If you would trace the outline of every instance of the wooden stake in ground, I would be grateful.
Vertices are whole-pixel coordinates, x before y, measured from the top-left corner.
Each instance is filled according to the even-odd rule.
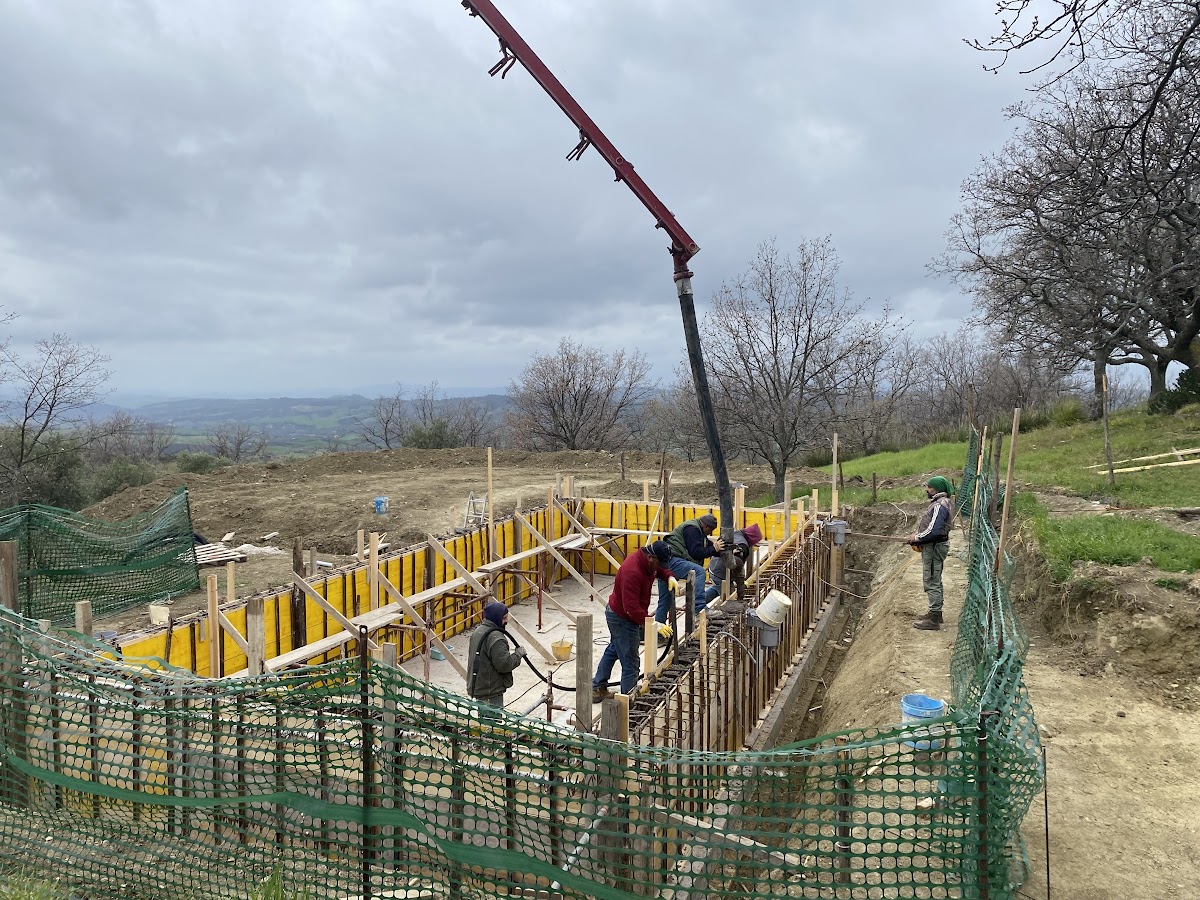
[[[1008,528],[1009,514],[1012,504],[1012,484],[1021,409],[1019,407],[1014,409],[1014,414],[1005,485],[1005,497],[1001,519],[1001,526],[996,555],[996,567],[998,572],[1002,563]]]
[[[216,574],[209,574],[207,582],[208,627],[209,649],[209,661],[210,677],[215,678],[221,677],[220,666],[220,644],[222,632],[219,620],[219,605],[217,579]]]
[[[488,561],[492,563],[496,558],[495,535],[493,507],[494,500],[493,491],[493,448],[489,446],[487,450],[487,525]]]
[[[835,519],[839,517],[838,470],[839,472],[838,449],[838,434],[834,431],[833,438],[833,453],[831,471],[831,516]]]
[[[1115,475],[1109,425],[1109,407],[1107,377],[1105,373],[1101,378],[1102,390],[1102,416],[1105,452],[1108,475],[1108,482],[1110,486],[1115,486]]]
[[[591,613],[579,613],[576,618],[576,670],[575,683],[578,687],[575,694],[576,708],[576,727],[578,731],[591,732],[594,713],[590,688],[593,675],[593,618]]]

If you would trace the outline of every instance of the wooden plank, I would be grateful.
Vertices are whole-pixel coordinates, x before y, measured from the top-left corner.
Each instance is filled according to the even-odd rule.
[[[395,586],[387,578],[381,578],[380,583],[395,603],[406,614],[427,634],[433,643],[460,674],[465,680],[468,673],[463,665],[457,659],[445,644],[427,624],[423,618]]]
[[[436,553],[444,559],[449,566],[457,572],[459,576],[465,580],[467,584],[481,596],[491,596],[493,592],[484,586],[432,535],[427,535],[427,543]]]
[[[246,602],[247,642],[247,667],[252,675],[262,674],[265,657],[266,640],[264,598],[260,596],[251,596]]]
[[[227,633],[242,652],[248,656],[250,652],[250,648],[246,639],[219,609],[217,611],[217,617],[221,630]]]
[[[209,646],[209,659],[210,677],[215,678],[221,677],[220,666],[220,655],[219,650],[222,630],[219,623],[219,605],[217,589],[217,578],[216,574],[210,574],[207,579],[208,638]]]
[[[493,562],[483,564],[477,567],[474,574],[492,575],[525,560],[548,552],[541,545],[504,557]],[[574,535],[551,542],[555,548],[568,550],[581,549],[586,545],[586,539]]]
[[[561,502],[555,501],[559,508],[572,524],[584,535],[591,539],[587,542],[596,548],[615,569],[619,567],[620,563],[599,544],[594,539],[588,527],[584,525],[573,515],[567,509]]]
[[[84,600],[75,603],[75,630],[80,634],[91,637],[93,633],[93,617],[91,601]]]
[[[1132,458],[1123,459],[1114,461],[1114,465],[1129,462],[1137,462],[1174,456],[1178,458],[1184,456],[1196,454],[1200,454],[1200,448],[1176,450],[1170,452]],[[1090,469],[1105,468],[1108,463],[1100,463],[1102,464],[1090,465],[1084,468]]]
[[[575,683],[577,687],[575,698],[577,730],[588,732],[592,730],[593,714],[593,706],[590,686],[594,672],[593,659],[593,618],[591,613],[582,613],[576,617],[576,674]]]
[[[577,571],[569,563],[548,540],[518,513],[514,512],[514,516],[537,542],[546,549],[555,560],[566,569],[571,576],[588,591],[592,598],[603,605],[607,605],[607,600]]]
[[[333,606],[310,586],[299,573],[294,573],[294,583],[305,595],[319,606],[345,630],[353,637],[358,637],[358,625]],[[378,646],[368,638],[368,648],[377,650]]]
[[[1135,472],[1164,467],[1174,467],[1200,464],[1200,459],[1188,460],[1163,463],[1134,467],[1129,467],[1114,469],[1114,474],[1119,473]]]
[[[509,622],[525,640],[534,646],[546,661],[553,663],[558,662],[557,658],[524,626],[515,617],[510,608],[509,615]]]

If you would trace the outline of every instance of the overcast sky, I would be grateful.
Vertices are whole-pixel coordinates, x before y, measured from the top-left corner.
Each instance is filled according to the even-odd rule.
[[[122,394],[299,396],[436,379],[446,388],[504,387],[535,352],[551,350],[563,335],[591,344],[644,350],[665,380],[684,351],[665,235],[592,149],[576,164],[563,160],[577,139],[575,129],[519,65],[503,82],[486,76],[499,51],[490,30],[449,0],[0,0],[0,305],[20,315],[9,327],[16,347],[60,331],[111,356],[112,386]],[[992,76],[961,39],[991,34],[994,3],[977,0],[497,0],[497,4],[703,248],[691,264],[701,314],[718,285],[748,265],[758,242],[775,237],[782,248],[828,233],[842,257],[842,283],[860,299],[891,302],[923,335],[956,328],[971,304],[953,285],[925,274],[958,203],[958,184],[1011,130],[1002,113],[1029,84],[1015,70]]]

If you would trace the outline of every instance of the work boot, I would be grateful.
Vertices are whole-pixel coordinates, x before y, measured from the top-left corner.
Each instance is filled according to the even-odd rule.
[[[604,686],[593,688],[592,695],[592,703],[600,703],[612,696],[608,688]]]
[[[943,619],[941,611],[929,611],[922,617],[913,623],[913,628],[921,630],[940,630]]]

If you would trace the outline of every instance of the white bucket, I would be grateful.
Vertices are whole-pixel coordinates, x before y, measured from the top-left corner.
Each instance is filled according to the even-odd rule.
[[[779,590],[771,590],[765,595],[756,609],[759,618],[768,625],[778,627],[785,619],[792,604],[791,598]]]

